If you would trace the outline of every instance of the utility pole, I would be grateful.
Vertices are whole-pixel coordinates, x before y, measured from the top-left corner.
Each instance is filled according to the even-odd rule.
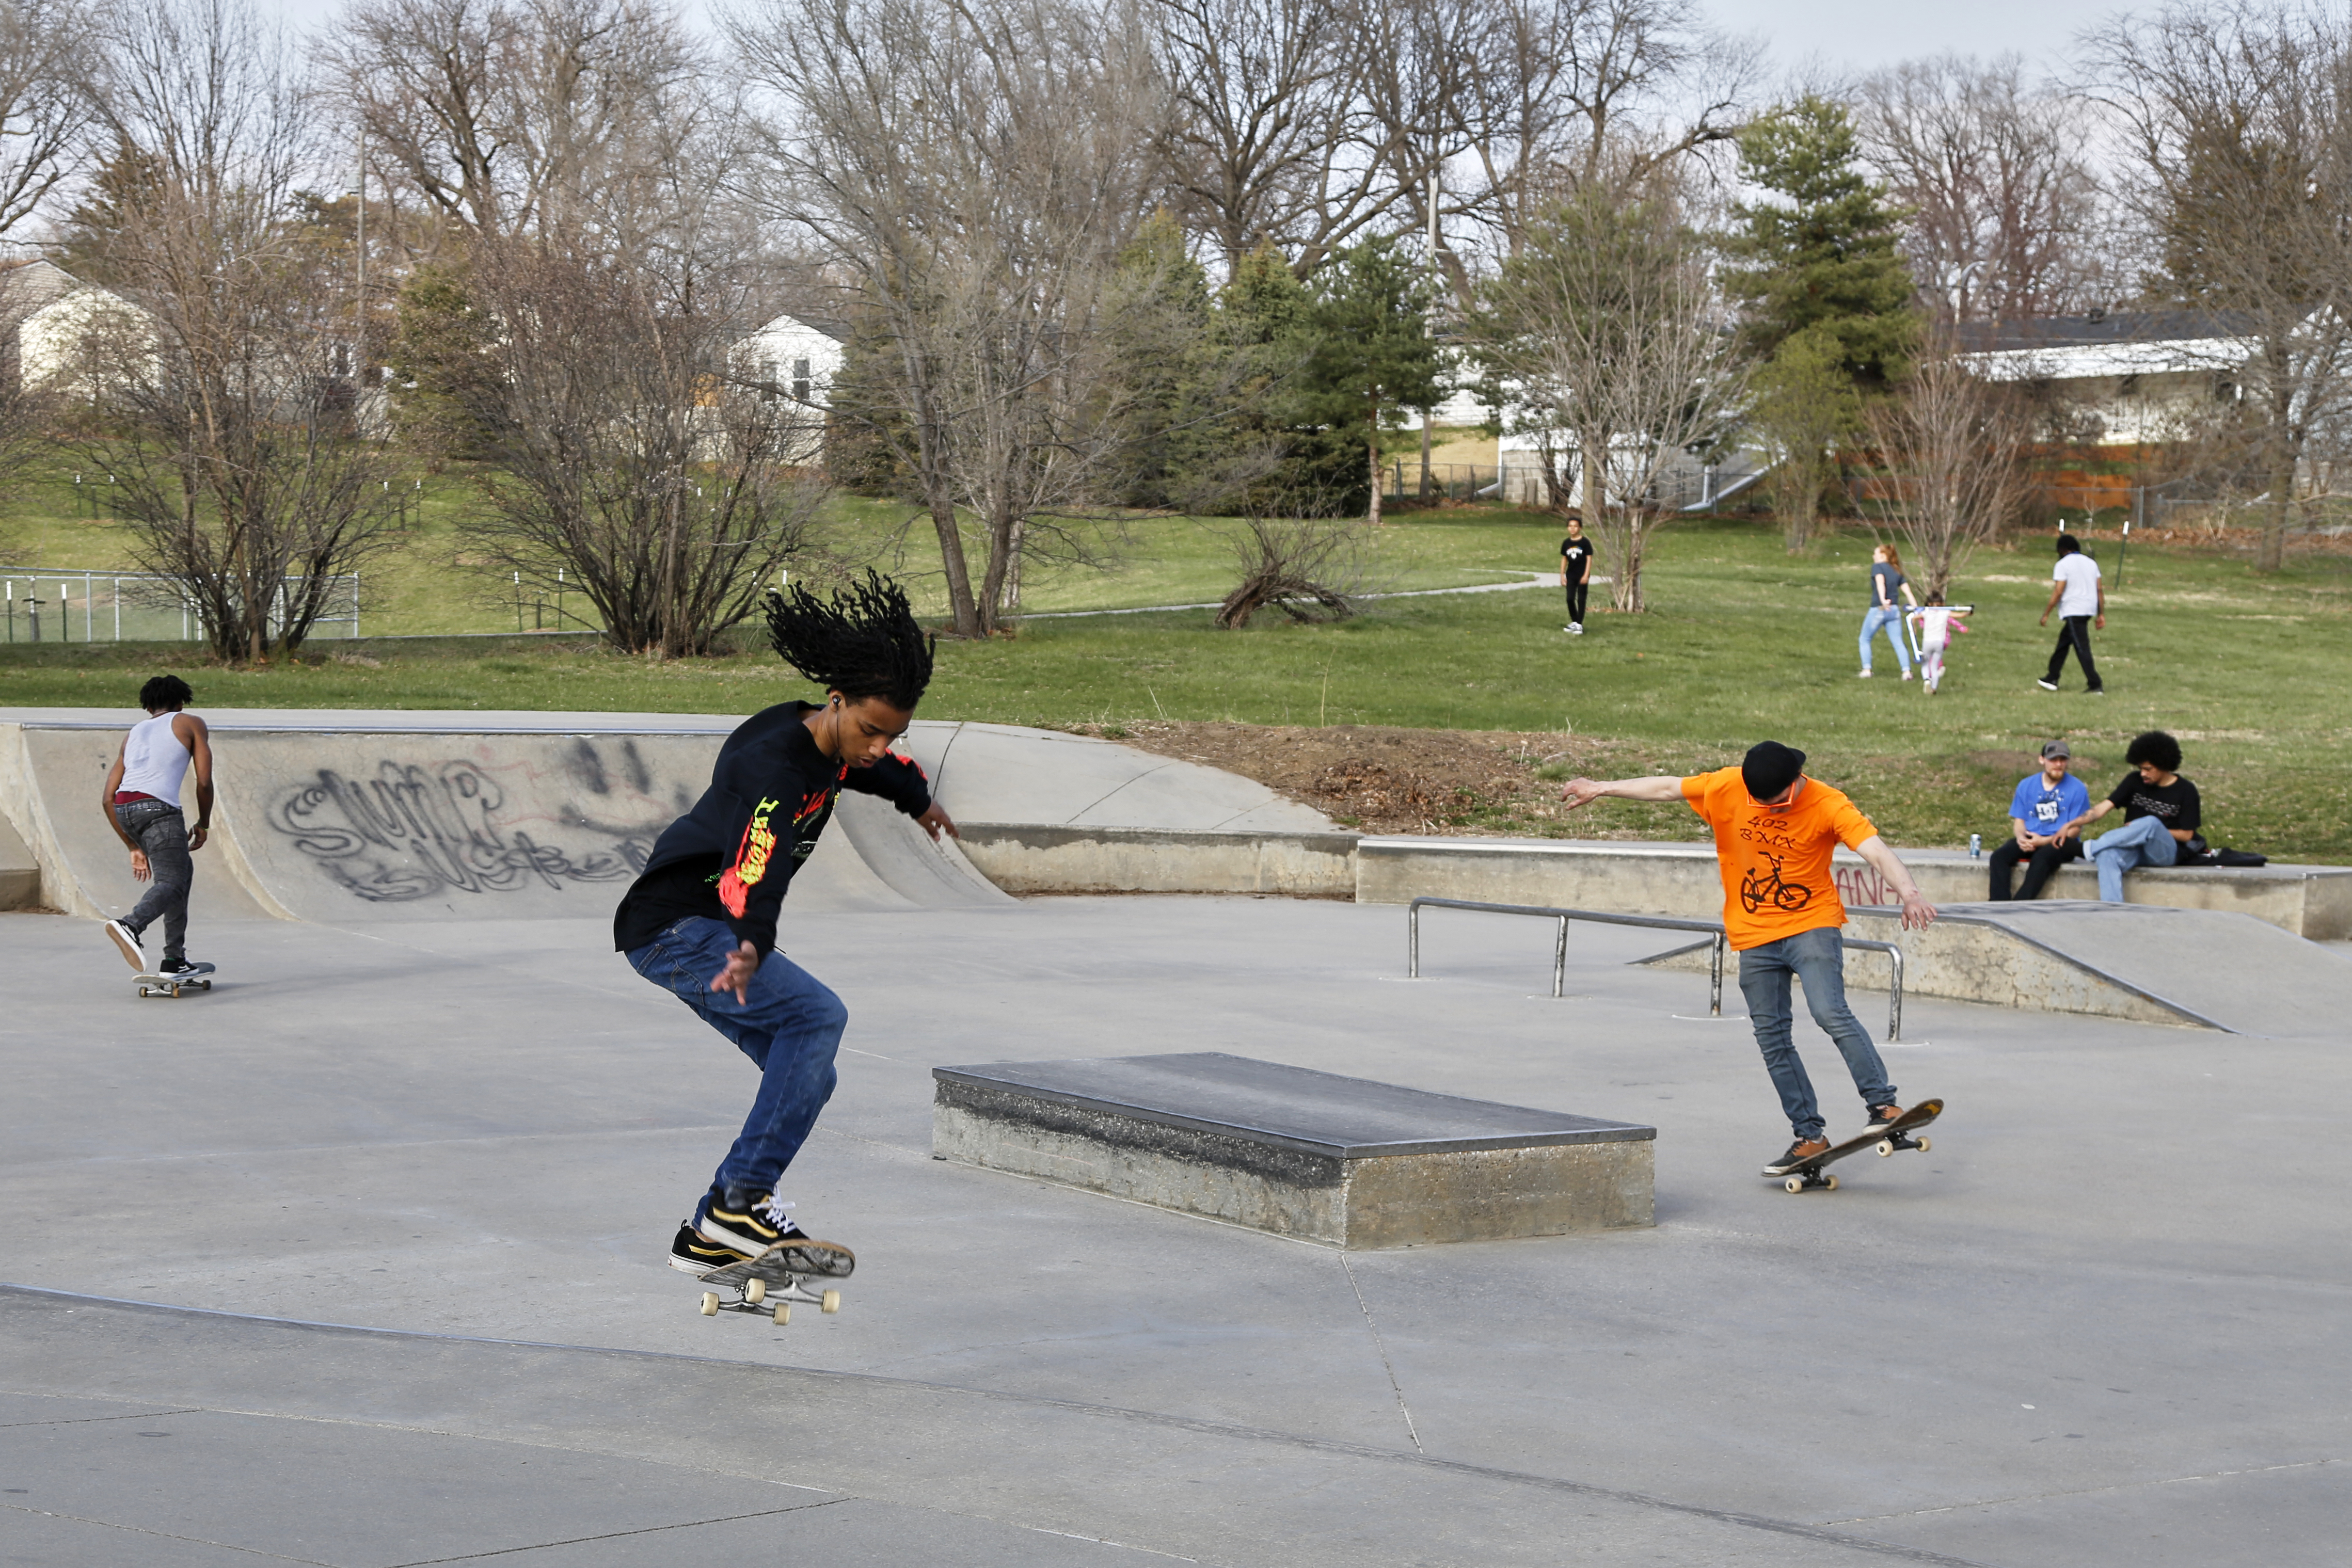
[[[1433,159],[1425,183],[1429,287],[1432,308],[1435,303],[1437,269],[1439,171]],[[1425,503],[1430,497],[1432,479],[1432,428],[1433,411],[1426,406],[1422,411],[1420,496]]]
[[[354,407],[366,392],[367,252],[366,207],[365,132],[363,123],[358,132],[355,194],[357,198],[356,228],[356,298],[353,353]]]

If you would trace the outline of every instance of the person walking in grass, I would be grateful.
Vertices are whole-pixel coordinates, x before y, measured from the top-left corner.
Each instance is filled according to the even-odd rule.
[[[1861,631],[1859,644],[1862,679],[1873,676],[1873,643],[1883,629],[1895,649],[1904,681],[1912,679],[1911,653],[1904,632],[1904,606],[1917,606],[1903,571],[1898,550],[1892,544],[1882,544],[1874,549],[1871,573],[1871,602]]]
[[[1595,555],[1593,544],[1585,535],[1580,513],[1572,510],[1567,515],[1566,536],[1561,546],[1561,580],[1566,594],[1569,622],[1564,630],[1573,635],[1582,635],[1592,562]]]
[[[1944,661],[1952,633],[1968,633],[1969,628],[1961,618],[1971,612],[1971,607],[1956,609],[1946,606],[1943,594],[1931,592],[1926,605],[1909,612],[1909,620],[1916,623],[1919,640],[1922,685],[1927,695],[1937,692],[1944,671]]]
[[[645,869],[615,909],[614,944],[642,977],[670,992],[751,1060],[761,1077],[742,1130],[671,1242],[670,1266],[698,1277],[774,1248],[788,1249],[783,1264],[798,1272],[843,1278],[856,1264],[849,1247],[812,1238],[795,1223],[776,1186],[812,1131],[836,1082],[835,1057],[849,1015],[834,992],[776,949],[779,916],[792,878],[811,855],[844,788],[885,798],[936,837],[957,829],[933,799],[922,768],[890,747],[907,729],[933,670],[933,650],[898,586],[869,571],[866,580],[822,602],[800,585],[768,601],[771,643],[786,664],[826,692],[823,704],[789,700],[748,718],[720,747],[709,790],[656,840]]]
[[[2045,674],[2036,684],[2042,689],[2055,692],[2070,648],[2080,664],[2089,695],[2103,695],[2103,684],[2094,663],[2089,633],[2094,626],[2104,631],[2105,589],[2097,563],[2082,551],[2079,540],[2070,533],[2061,533],[2056,539],[2057,560],[2053,568],[2053,589],[2038,623],[2045,627],[2053,610],[2061,616],[2062,628]]]
[[[205,721],[182,710],[194,698],[191,687],[177,675],[160,675],[144,683],[138,699],[148,716],[129,730],[105,779],[100,803],[110,828],[129,851],[132,877],[151,885],[128,915],[107,922],[104,928],[133,971],[173,975],[194,968],[185,953],[187,911],[194,868],[192,854],[205,844],[215,800],[212,755]],[[142,938],[159,919],[163,924],[161,960],[150,966]],[[196,822],[187,825],[181,800],[189,771],[195,774]]]
[[[1892,1122],[1903,1113],[1878,1050],[1844,999],[1843,925],[1847,918],[1832,873],[1832,855],[1840,842],[1860,853],[1897,894],[1904,929],[1924,928],[1937,917],[1903,862],[1843,792],[1803,776],[1804,753],[1772,740],[1751,747],[1740,766],[1685,777],[1664,776],[1605,781],[1572,779],[1561,791],[1571,810],[1605,797],[1648,801],[1685,800],[1713,830],[1725,895],[1724,920],[1729,945],[1739,955],[1738,986],[1748,1006],[1753,1032],[1795,1138],[1787,1151],[1763,1169],[1775,1176],[1829,1147],[1824,1119],[1792,1038],[1791,979],[1801,981],[1809,1011],[1841,1052],[1873,1125]]]
[[[2182,758],[2179,742],[2168,733],[2155,730],[2137,736],[2126,748],[2126,761],[2133,767],[2106,799],[2095,803],[2067,824],[2064,831],[2076,832],[2118,808],[2125,811],[2124,826],[2082,844],[2097,872],[2100,899],[2105,902],[2124,902],[2124,873],[2140,864],[2166,867],[2175,864],[2183,847],[2197,840],[2201,823],[2201,800],[2196,786],[2178,773]]]
[[[2053,739],[2041,747],[2041,770],[2021,779],[2014,790],[2010,810],[2012,832],[1990,856],[1990,898],[1993,901],[2031,901],[2037,898],[2058,866],[2083,854],[2079,834],[2073,826],[2089,809],[2088,787],[2070,773],[2071,752],[2066,741]],[[2011,895],[2012,870],[2021,858],[2028,862],[2023,882]]]

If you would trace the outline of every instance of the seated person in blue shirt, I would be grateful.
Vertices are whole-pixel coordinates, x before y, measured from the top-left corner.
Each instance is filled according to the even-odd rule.
[[[2071,751],[2064,740],[2051,740],[2041,748],[2042,771],[2025,778],[2016,786],[2011,808],[2012,836],[1995,849],[1990,858],[1990,899],[2010,902],[2011,873],[2020,859],[2029,860],[2024,881],[2013,896],[2021,902],[2037,898],[2058,865],[2083,855],[2079,834],[2069,830],[2090,809],[2087,786],[2069,773]]]

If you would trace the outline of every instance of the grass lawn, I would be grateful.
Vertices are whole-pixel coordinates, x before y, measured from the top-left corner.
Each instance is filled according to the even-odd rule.
[[[1647,578],[1653,612],[1637,618],[1594,612],[1581,640],[1563,635],[1558,590],[1382,601],[1348,623],[1300,628],[1273,617],[1240,633],[1216,632],[1205,612],[1030,622],[1016,637],[982,644],[945,643],[924,716],[1063,727],[1171,719],[1547,732],[1612,743],[1611,752],[1663,772],[1722,765],[1767,735],[1807,749],[1812,773],[1852,792],[1895,842],[1951,846],[2000,830],[2008,792],[2043,738],[2067,737],[2095,793],[2113,786],[2128,737],[2147,727],[2172,729],[2207,802],[2209,837],[2284,859],[2352,863],[2352,778],[2343,765],[2352,708],[2352,558],[2305,555],[2270,577],[2221,552],[2134,546],[2121,588],[2113,587],[2114,541],[2093,544],[2111,579],[2109,627],[2094,641],[2109,695],[2090,698],[2072,668],[2058,695],[2034,686],[2054,633],[2037,628],[2052,559],[2042,535],[1976,556],[1958,596],[1979,606],[1937,698],[1901,680],[1883,642],[1874,681],[1855,679],[1869,539],[1835,534],[1792,559],[1768,527],[1702,520],[1660,534]],[[299,661],[250,671],[210,668],[184,646],[15,646],[0,651],[0,706],[126,706],[138,677],[169,666],[187,673],[203,706],[747,711],[799,689],[764,653],[664,665],[614,655],[572,637],[314,643]],[[1476,507],[1404,516],[1383,534],[1378,571],[1393,587],[1483,580],[1554,563],[1558,530],[1541,515]],[[1213,526],[1176,519],[1132,528],[1124,566],[1108,576],[1066,571],[1032,590],[1032,608],[1213,600],[1231,580]],[[1674,810],[1601,806],[1611,825],[1695,837],[1696,819]],[[846,522],[878,540],[891,510],[862,504]]]

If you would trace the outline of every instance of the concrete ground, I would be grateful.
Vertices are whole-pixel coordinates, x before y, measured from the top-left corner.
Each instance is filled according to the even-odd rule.
[[[1706,1019],[1704,978],[1625,968],[1659,939],[1579,926],[1567,1001],[1547,998],[1549,925],[1436,911],[1424,929],[1424,981],[1404,982],[1402,910],[1276,899],[1046,899],[1000,911],[811,915],[786,924],[787,946],[851,1004],[841,1088],[787,1185],[810,1228],[860,1252],[840,1315],[705,1320],[661,1252],[730,1136],[752,1087],[749,1064],[619,960],[594,920],[215,926],[190,946],[225,968],[212,995],[142,1001],[94,922],[0,915],[0,1563],[663,1564],[705,1556],[875,1564],[1851,1563],[2334,1564],[2352,1500],[2345,1141],[2331,1113],[2352,1088],[2343,1038],[2265,1040],[1915,999],[1889,1065],[1905,1098],[1946,1097],[1932,1154],[1848,1161],[1838,1193],[1790,1197],[1756,1174],[1788,1136],[1741,1019]],[[1656,1229],[1351,1255],[929,1159],[929,1068],[936,1063],[1206,1049],[1658,1126]],[[1835,1130],[1858,1127],[1859,1107],[1828,1043],[1800,1024]]]

